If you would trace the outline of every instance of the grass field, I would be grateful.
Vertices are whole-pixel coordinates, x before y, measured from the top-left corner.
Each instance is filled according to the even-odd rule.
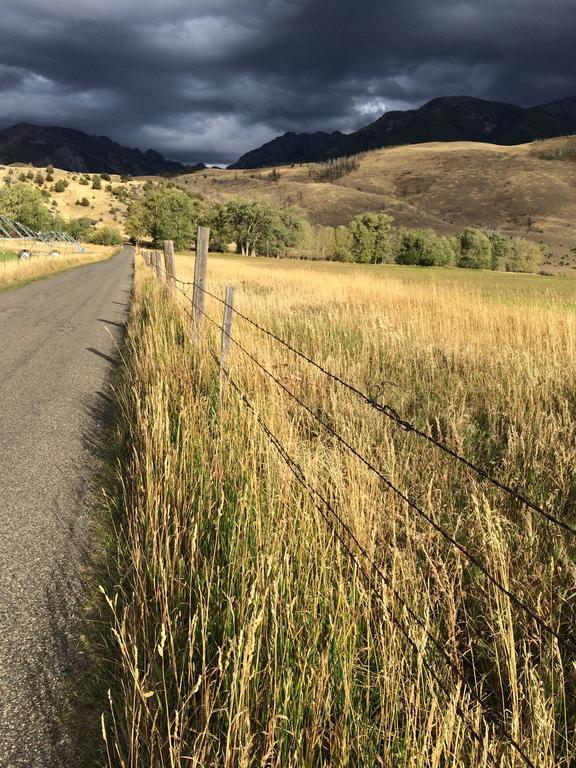
[[[113,530],[107,605],[114,624],[107,652],[115,661],[109,709],[102,722],[110,766],[343,766],[512,768],[526,764],[510,745],[511,736],[536,768],[572,765],[576,714],[574,653],[552,637],[372,472],[238,349],[233,347],[230,370],[235,384],[250,400],[252,411],[231,387],[221,401],[217,371],[208,350],[218,351],[219,335],[206,321],[198,345],[191,340],[187,299],[172,300],[143,265],[138,267],[123,369],[119,378],[118,483],[110,498]],[[576,392],[576,283],[555,278],[393,267],[371,267],[218,257],[210,257],[207,288],[222,297],[225,284],[235,284],[237,308],[425,431],[452,446],[571,526],[576,523]],[[564,638],[576,630],[574,538],[389,419],[237,317],[232,334],[276,378],[487,568],[493,577]],[[286,455],[296,462],[307,484],[327,499],[366,554],[348,540],[345,529],[290,470]],[[191,280],[193,259],[178,256],[179,277]],[[219,324],[223,307],[208,298],[205,311]],[[262,429],[260,418],[283,447],[284,457]],[[354,559],[339,545],[338,536],[349,543]]]
[[[22,261],[18,260],[15,254],[4,254],[4,259],[0,253],[0,291],[19,286],[80,265],[103,260],[109,258],[118,251],[118,247],[112,247],[86,244],[84,253],[77,253],[72,250],[57,257],[53,258],[46,253],[34,255],[30,260]]]

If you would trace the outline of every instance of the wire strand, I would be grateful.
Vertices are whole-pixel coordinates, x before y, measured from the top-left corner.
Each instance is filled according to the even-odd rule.
[[[424,622],[393,586],[391,581],[376,563],[374,563],[347,523],[343,520],[326,498],[308,482],[301,466],[292,458],[279,439],[268,426],[258,411],[233,378],[229,376],[228,381],[240,399],[254,415],[259,425],[284,461],[299,484],[307,491],[310,496],[317,497],[320,503],[312,499],[312,502],[321,515],[330,531],[336,538],[346,554],[356,567],[367,585],[370,594],[375,594],[394,624],[409,643],[411,647],[448,699],[452,693],[421,653],[416,643],[398,617],[391,609],[380,590],[374,587],[361,564],[333,523],[326,515],[327,510],[343,529],[365,558],[372,571],[379,576],[408,614],[418,625],[440,653],[451,671],[462,682],[475,704],[479,706],[483,717],[487,716],[481,699],[449,656],[438,639],[428,630]],[[502,724],[494,718],[490,717],[500,736],[508,742],[529,768],[537,768],[517,741],[503,730]],[[456,701],[456,712],[474,740],[482,745],[483,739],[470,723],[460,703]],[[219,361],[217,355],[208,346],[208,352],[219,367]],[[493,765],[497,764],[492,755],[488,755]]]
[[[231,306],[230,309],[240,318],[271,338],[308,363],[315,367],[325,375],[350,391],[364,403],[384,415],[395,423],[405,431],[410,432],[425,440],[464,465],[486,481],[543,517],[549,522],[576,536],[576,528],[552,514],[530,499],[522,492],[499,480],[493,476],[485,469],[472,462],[456,450],[427,432],[420,429],[402,417],[388,404],[381,404],[362,391],[356,386],[326,368],[312,358],[235,308]],[[195,287],[213,299],[227,306],[226,301],[196,283],[182,281],[177,278],[172,278],[180,284]]]
[[[550,627],[541,616],[534,611],[520,598],[508,589],[495,577],[475,554],[471,552],[440,525],[412,499],[394,484],[374,465],[362,454],[335,430],[325,419],[324,414],[320,415],[288,388],[239,342],[205,311],[196,306],[197,311],[205,317],[214,327],[227,336],[236,347],[259,367],[262,371],[266,375],[292,399],[309,414],[362,463],[379,478],[389,491],[395,494],[432,527],[438,533],[457,550],[473,565],[503,594],[507,597],[539,626],[541,630],[554,638],[572,653],[576,652],[576,647],[571,640]],[[189,297],[184,293],[187,299],[191,301]]]

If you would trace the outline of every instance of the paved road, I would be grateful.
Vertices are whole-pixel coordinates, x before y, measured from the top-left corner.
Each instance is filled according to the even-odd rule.
[[[82,653],[78,645],[86,572],[94,529],[94,473],[103,423],[109,404],[110,375],[114,366],[131,293],[132,251],[128,248],[109,261],[83,267],[0,295],[0,768],[68,768],[86,763],[77,755],[85,733],[80,720],[69,708],[71,681],[81,688]]]

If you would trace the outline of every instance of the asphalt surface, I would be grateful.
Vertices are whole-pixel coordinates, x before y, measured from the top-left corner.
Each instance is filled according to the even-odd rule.
[[[110,412],[110,385],[130,301],[133,253],[128,247],[111,260],[79,268],[0,294],[0,768],[66,768],[86,764],[81,753],[86,734],[81,712],[84,659],[80,640],[90,560],[95,538],[96,502],[95,475],[106,417]]]

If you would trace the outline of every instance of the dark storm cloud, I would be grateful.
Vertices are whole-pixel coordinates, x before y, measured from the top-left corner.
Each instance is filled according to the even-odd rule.
[[[528,105],[576,94],[574,42],[576,35],[576,3],[572,0],[435,0],[147,0],[13,0],[4,0],[0,20],[0,119],[3,124],[22,120],[73,126],[145,148],[151,145],[174,159],[226,162],[284,130],[351,130],[376,118],[385,109],[411,107],[439,95],[467,94]]]

